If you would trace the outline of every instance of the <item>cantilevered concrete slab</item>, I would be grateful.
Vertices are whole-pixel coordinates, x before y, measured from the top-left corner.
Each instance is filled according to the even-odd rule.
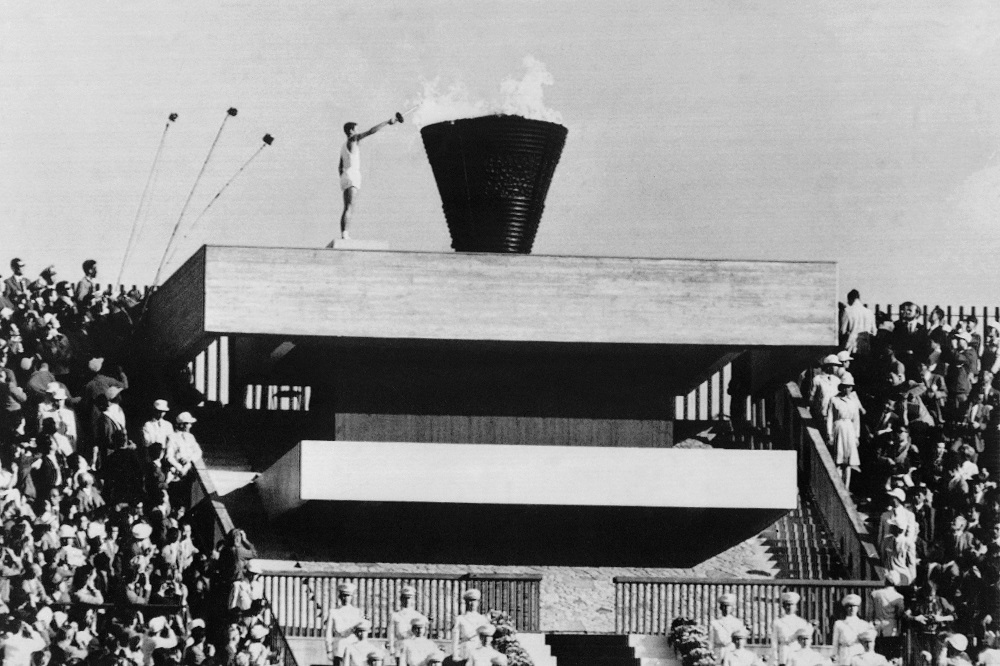
[[[310,525],[323,527],[311,532],[331,550],[330,558],[352,560],[376,555],[386,561],[689,566],[748,538],[796,505],[795,452],[539,446],[535,445],[478,445],[377,442],[305,441],[289,452],[255,481],[277,529],[302,530]]]
[[[365,251],[203,246],[156,294],[149,309],[157,345],[172,357],[189,358],[209,337],[220,334],[277,336],[279,340],[306,336],[351,339],[491,341],[503,343],[537,343],[716,346],[743,349],[749,347],[826,347],[836,342],[836,265],[828,262],[773,262]]]

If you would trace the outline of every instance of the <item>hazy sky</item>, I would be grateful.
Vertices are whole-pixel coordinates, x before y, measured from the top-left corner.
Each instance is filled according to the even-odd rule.
[[[277,137],[187,235],[171,268],[203,243],[302,246],[324,245],[334,236],[341,206],[336,171],[344,121],[374,124],[416,97],[426,80],[463,84],[473,97],[491,97],[506,77],[520,75],[525,55],[541,61],[555,80],[544,101],[561,114],[570,132],[535,246],[535,253],[774,259],[828,259],[840,261],[841,293],[857,285],[867,300],[1000,304],[997,263],[1000,246],[1000,4],[992,0],[737,1],[585,1],[211,2],[206,1],[41,3],[0,0],[0,201],[4,257],[21,255],[32,273],[53,260],[64,276],[76,278],[83,258],[99,259],[104,279],[115,278],[168,113],[180,114],[167,136],[142,233],[124,280],[149,282],[227,107],[236,106],[185,218],[184,231],[269,132]],[[388,241],[393,249],[448,251],[449,242],[437,191],[415,126],[389,128],[364,143],[364,184],[353,236]]]

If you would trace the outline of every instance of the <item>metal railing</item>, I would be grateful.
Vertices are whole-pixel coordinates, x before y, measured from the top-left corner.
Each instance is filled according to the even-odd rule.
[[[415,609],[429,618],[428,637],[448,640],[452,633],[454,617],[461,612],[461,596],[467,589],[474,588],[482,592],[481,607],[484,612],[495,609],[507,612],[518,631],[537,632],[540,628],[540,575],[476,574],[360,573],[356,572],[316,573],[267,573],[262,576],[266,598],[270,600],[271,608],[286,636],[323,637],[325,614],[337,604],[337,585],[349,581],[357,586],[355,602],[372,624],[372,637],[386,638],[390,619],[403,586],[411,585],[416,588]]]
[[[779,597],[782,592],[791,591],[801,595],[799,610],[803,618],[814,623],[818,629],[817,643],[831,644],[834,622],[841,617],[841,599],[848,594],[858,594],[862,599],[862,616],[870,603],[868,591],[881,587],[881,583],[863,580],[829,581],[762,579],[650,578],[646,577],[615,577],[615,633],[668,634],[674,618],[689,618],[706,627],[716,615],[719,597],[726,593],[736,594],[736,604],[733,614],[743,620],[751,632],[750,643],[763,644],[768,642],[772,624],[779,614]]]

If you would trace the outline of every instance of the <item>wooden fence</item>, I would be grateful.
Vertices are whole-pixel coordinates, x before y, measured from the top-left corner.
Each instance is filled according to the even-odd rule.
[[[401,589],[409,584],[416,588],[415,608],[429,618],[428,636],[437,639],[451,639],[454,617],[461,612],[461,596],[467,589],[474,588],[482,592],[481,611],[501,610],[510,614],[513,624],[519,631],[536,632],[540,630],[540,575],[475,574],[359,573],[291,573],[266,573],[263,577],[264,589],[275,617],[287,636],[323,637],[325,613],[337,604],[337,586],[344,581],[354,583],[357,587],[355,602],[373,625],[372,637],[386,638],[390,617],[396,608]]]
[[[801,595],[799,614],[817,626],[818,634],[816,643],[832,644],[833,622],[843,617],[840,600],[847,594],[858,594],[862,599],[862,616],[866,613],[869,602],[868,591],[881,587],[881,583],[863,580],[823,581],[764,579],[651,578],[641,577],[615,577],[615,632],[633,634],[668,634],[674,618],[690,618],[706,628],[717,613],[718,599],[724,593],[734,593],[737,600],[733,613],[745,622],[751,633],[750,642],[754,644],[768,643],[772,623],[780,612],[779,597],[782,592],[792,591]]]

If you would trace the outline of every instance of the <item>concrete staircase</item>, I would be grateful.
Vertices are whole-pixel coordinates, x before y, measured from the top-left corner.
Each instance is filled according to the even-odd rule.
[[[775,561],[779,578],[820,580],[847,579],[847,573],[811,499],[800,491],[797,508],[784,516],[761,534]]]
[[[528,653],[536,666],[557,666],[557,659],[552,655],[550,647],[546,642],[546,635],[542,633],[528,633],[518,632],[516,637],[518,641]]]
[[[641,666],[680,666],[680,661],[677,657],[672,647],[667,644],[667,637],[663,635],[646,635],[634,634],[628,636],[629,644],[633,651],[634,656]]]

